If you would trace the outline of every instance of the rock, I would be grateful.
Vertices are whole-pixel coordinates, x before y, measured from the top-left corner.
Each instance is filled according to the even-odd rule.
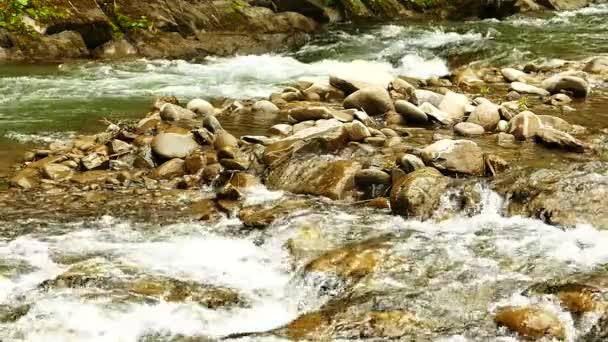
[[[557,283],[550,281],[534,284],[523,293],[527,295],[532,294],[549,294],[554,295],[560,300],[560,304],[570,312],[576,315],[580,315],[591,312],[603,310],[606,302],[602,300],[602,289],[592,286],[576,283],[561,283],[558,279]]]
[[[197,174],[202,171],[207,164],[206,156],[200,152],[195,152],[186,157],[184,165],[186,173],[192,175]]]
[[[129,42],[125,39],[118,39],[109,41],[98,47],[93,50],[93,55],[98,58],[107,59],[113,59],[113,60],[132,57],[136,56],[138,52],[136,48]]]
[[[286,124],[278,124],[273,126],[268,130],[269,134],[274,135],[286,136],[290,134],[291,134],[292,130],[293,130],[293,126]]]
[[[583,133],[585,129],[579,126],[569,124],[567,121],[558,117],[549,115],[538,115],[538,118],[542,121],[543,126],[548,127],[571,134],[578,134]]]
[[[332,113],[327,107],[319,106],[313,107],[300,107],[291,109],[288,113],[290,118],[297,122],[301,122],[308,121],[312,120],[329,119],[333,117]]]
[[[20,188],[26,190],[34,189],[38,186],[40,182],[39,175],[39,171],[34,168],[25,168],[16,173],[10,180],[11,186]]]
[[[423,111],[432,121],[436,121],[444,125],[452,125],[453,121],[450,117],[450,115],[444,112],[428,102],[426,102],[419,106],[419,109]]]
[[[484,166],[482,149],[476,143],[468,140],[457,140],[443,139],[432,144],[421,150],[421,156],[426,165],[432,166],[442,171],[476,175],[483,175],[483,170]]]
[[[484,102],[475,108],[467,120],[467,122],[479,125],[485,130],[490,131],[495,130],[496,126],[500,120],[499,107],[491,102]]]
[[[507,327],[516,332],[523,337],[537,339],[544,337],[565,339],[565,328],[563,322],[561,322],[558,316],[539,306],[526,306],[524,307],[508,307],[500,308],[497,312],[495,318],[496,323]]]
[[[485,176],[495,176],[501,173],[509,167],[508,163],[505,160],[498,156],[490,153],[485,153],[484,156]]]
[[[215,138],[214,147],[218,152],[218,156],[221,158],[235,158],[238,148],[238,139],[231,134],[223,130],[215,134]]]
[[[259,181],[254,175],[244,172],[238,172],[232,174],[228,183],[229,184],[238,190],[247,189],[261,184]]]
[[[234,158],[236,159],[228,158],[223,158],[219,160],[220,164],[226,169],[224,170],[235,171],[246,171],[251,166],[250,161],[244,158]]]
[[[363,187],[368,186],[383,184],[391,184],[391,175],[381,170],[377,169],[369,169],[365,169],[357,171],[355,175],[355,183],[359,186]]]
[[[458,122],[463,120],[467,105],[469,104],[469,100],[465,95],[449,91],[445,94],[443,99],[438,107],[438,109],[448,114],[449,118],[454,122]]]
[[[349,95],[362,89],[370,87],[387,89],[389,84],[393,80],[393,76],[386,72],[380,72],[376,69],[370,68],[368,62],[359,61],[351,62],[351,65],[359,67],[359,72],[346,75],[342,74],[336,74],[330,75],[329,81],[330,85],[342,91],[345,95]]]
[[[500,114],[502,118],[508,121],[510,120],[521,111],[520,108],[518,101],[510,101],[508,102],[504,102],[500,104],[499,109]]]
[[[416,88],[411,84],[405,80],[404,80],[400,78],[395,79],[389,83],[389,90],[394,91],[404,96],[406,100],[408,100],[413,99]]]
[[[274,104],[271,102],[267,100],[262,100],[255,102],[252,107],[252,109],[255,113],[274,114],[279,112],[279,108]]]
[[[584,71],[589,73],[598,74],[604,74],[608,75],[608,57],[605,57],[602,56],[594,58],[592,60],[588,62],[583,70]]]
[[[239,218],[245,227],[254,228],[264,228],[272,224],[276,220],[283,218],[287,218],[289,214],[305,208],[310,207],[311,203],[306,200],[287,200],[271,207],[266,207],[262,205],[258,205],[244,208],[239,212]]]
[[[459,135],[467,137],[479,136],[484,134],[484,132],[485,132],[483,127],[477,124],[468,122],[463,122],[456,124],[454,127],[454,132]]]
[[[608,313],[605,313],[589,331],[584,335],[579,337],[581,342],[602,342],[608,340]]]
[[[169,103],[162,104],[160,111],[160,115],[163,120],[169,121],[188,120],[192,120],[196,118],[196,114],[193,112],[178,105],[173,104]]]
[[[312,156],[303,160],[291,159],[279,166],[273,167],[269,172],[266,178],[265,184],[272,189],[280,189],[298,194],[309,194],[328,197],[332,199],[342,199],[346,197],[354,185],[354,177],[356,173],[361,167],[359,163],[349,160],[329,160],[325,157],[321,156]]]
[[[345,99],[343,104],[344,108],[348,109],[352,108],[362,110],[371,116],[381,115],[389,111],[394,111],[395,108],[388,92],[386,89],[378,87],[367,87],[359,90],[351,94]]]
[[[185,164],[184,160],[178,158],[174,158],[167,161],[155,169],[152,175],[153,178],[160,179],[170,179],[183,176],[185,172],[184,164]]]
[[[608,192],[608,163],[596,161],[582,164],[574,164],[566,166],[564,170],[540,169],[510,174],[498,179],[494,188],[499,193],[509,198],[508,210],[511,215],[519,215],[537,217],[549,224],[571,226],[582,223],[590,224],[597,229],[608,229],[608,208],[604,205],[606,196]]]
[[[367,127],[362,123],[358,121],[353,122],[345,125],[344,127],[348,133],[350,142],[351,141],[361,141],[365,139],[366,138],[371,137],[371,134]]]
[[[381,133],[390,138],[393,137],[399,137],[399,135],[395,130],[388,128],[382,128],[380,131]]]
[[[550,92],[544,89],[524,83],[520,82],[512,82],[510,85],[510,89],[511,89],[521,94],[528,94],[542,96],[549,96]]]
[[[64,165],[58,164],[48,164],[42,167],[42,172],[45,178],[52,180],[63,180],[68,179],[73,175],[73,170],[69,167]]]
[[[197,129],[193,129],[192,132],[193,132],[195,136],[197,141],[201,143],[203,145],[208,145],[213,146],[215,141],[215,136],[205,128],[199,128]]]
[[[152,144],[152,150],[159,156],[166,159],[179,158],[184,158],[191,154],[195,150],[199,147],[198,143],[194,140],[194,136],[191,134],[165,133],[161,133],[154,137]]]
[[[429,103],[436,107],[439,107],[444,98],[444,95],[434,92],[428,90],[418,89],[414,91],[415,99],[414,103],[419,106],[423,105],[425,103]]]
[[[546,103],[548,103],[554,106],[562,106],[567,104],[571,102],[573,100],[567,95],[562,93],[558,93],[551,96]]]
[[[521,140],[525,140],[534,137],[537,133],[543,126],[540,118],[533,113],[529,111],[525,111],[518,114],[512,118],[509,122],[509,126],[508,133],[514,135],[516,139]]]
[[[394,183],[390,195],[390,201],[393,212],[408,217],[413,217],[421,219],[426,219],[430,218],[440,202],[440,198],[444,192],[448,184],[448,179],[435,169],[430,167],[425,167],[412,172],[403,177]]]
[[[203,127],[208,130],[212,133],[217,133],[223,130],[223,128],[217,118],[214,116],[209,115],[203,118]]]
[[[423,124],[428,122],[428,118],[425,112],[420,109],[415,105],[407,101],[403,100],[399,100],[395,102],[395,111],[403,116],[406,120],[408,122]]]
[[[541,85],[546,91],[552,94],[557,93],[562,91],[566,91],[570,93],[575,97],[586,97],[590,91],[590,87],[587,81],[579,77],[574,76],[562,75],[556,75],[543,81]]]
[[[501,72],[504,78],[509,82],[513,82],[530,83],[534,82],[534,79],[528,74],[522,71],[516,69],[510,68],[502,68]]]
[[[497,144],[500,146],[511,146],[515,143],[516,139],[514,135],[506,133],[500,132],[502,133],[497,134]]]
[[[366,206],[371,208],[380,209],[390,209],[390,200],[384,197],[378,197],[373,199],[366,203]]]
[[[196,219],[204,221],[214,221],[220,218],[220,214],[216,204],[213,200],[209,199],[205,199],[193,203],[190,207],[190,212]]]
[[[186,108],[190,111],[201,116],[215,115],[215,110],[213,106],[208,102],[204,100],[200,99],[194,99],[187,103]]]
[[[551,127],[543,127],[536,132],[536,140],[549,147],[555,147],[573,151],[578,152],[583,152],[589,148],[589,146],[567,133],[555,129]]]
[[[410,173],[425,167],[424,162],[418,157],[412,154],[405,154],[401,157],[397,161],[400,166],[406,173]]]
[[[499,132],[506,132],[508,129],[509,124],[508,121],[504,120],[500,120],[497,125],[496,127],[496,131]]]
[[[129,144],[121,140],[117,139],[113,139],[110,143],[110,149],[111,153],[115,155],[127,153],[133,149],[133,147]]]
[[[104,154],[94,152],[87,155],[81,159],[81,162],[83,166],[86,170],[91,170],[99,168],[104,166],[109,160],[108,156]]]

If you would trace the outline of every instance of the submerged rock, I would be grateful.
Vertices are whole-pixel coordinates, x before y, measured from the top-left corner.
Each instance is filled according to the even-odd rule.
[[[579,77],[574,76],[562,75],[556,75],[549,78],[542,82],[542,87],[547,91],[552,94],[564,91],[570,92],[573,96],[578,97],[586,97],[590,91],[590,87],[587,81]]]
[[[412,172],[396,181],[393,185],[390,196],[390,201],[393,212],[408,217],[413,217],[423,219],[427,219],[431,217],[439,204],[440,198],[444,192],[448,184],[448,178],[444,176],[434,168],[426,167]]]
[[[501,308],[496,312],[495,320],[497,324],[505,326],[521,335],[522,337],[537,339],[544,337],[565,339],[565,329],[564,325],[556,315],[538,306],[529,306],[525,307],[509,307]]]
[[[479,136],[484,134],[485,131],[483,127],[477,124],[469,122],[463,122],[456,124],[454,127],[454,132],[459,135],[467,137]]]

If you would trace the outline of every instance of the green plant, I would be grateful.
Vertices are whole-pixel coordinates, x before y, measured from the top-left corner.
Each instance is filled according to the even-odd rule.
[[[23,16],[26,15],[37,21],[44,23],[57,19],[65,17],[66,13],[55,5],[48,4],[48,1],[38,0],[6,0],[0,4],[0,28],[4,28],[13,31],[32,33],[29,27],[26,26],[23,21]]]
[[[490,92],[490,88],[487,86],[480,86],[479,91],[481,95],[485,95],[484,96],[489,94]]]
[[[517,100],[518,110],[520,111],[524,111],[528,109],[529,107],[529,100],[527,96],[522,96]]]

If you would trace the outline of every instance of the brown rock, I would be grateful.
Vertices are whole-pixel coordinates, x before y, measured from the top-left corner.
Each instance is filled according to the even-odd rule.
[[[440,202],[440,198],[443,194],[448,184],[448,179],[435,169],[430,167],[426,167],[410,173],[396,181],[393,185],[390,196],[390,201],[393,212],[408,217],[414,217],[422,219],[426,219],[430,218]]]
[[[556,315],[547,311],[541,307],[537,306],[527,306],[525,307],[507,307],[499,309],[496,314],[495,319],[496,323],[507,327],[524,337],[536,339],[544,337],[556,338],[561,339],[565,339],[565,329],[563,324]]]

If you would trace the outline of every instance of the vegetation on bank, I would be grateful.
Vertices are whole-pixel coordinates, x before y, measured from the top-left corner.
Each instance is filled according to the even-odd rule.
[[[44,0],[6,0],[0,4],[0,28],[4,28],[11,31],[26,32],[30,32],[31,31],[28,26],[24,23],[24,16],[27,16],[39,22],[44,23],[54,20],[63,18],[67,16],[67,11],[62,7]]]

